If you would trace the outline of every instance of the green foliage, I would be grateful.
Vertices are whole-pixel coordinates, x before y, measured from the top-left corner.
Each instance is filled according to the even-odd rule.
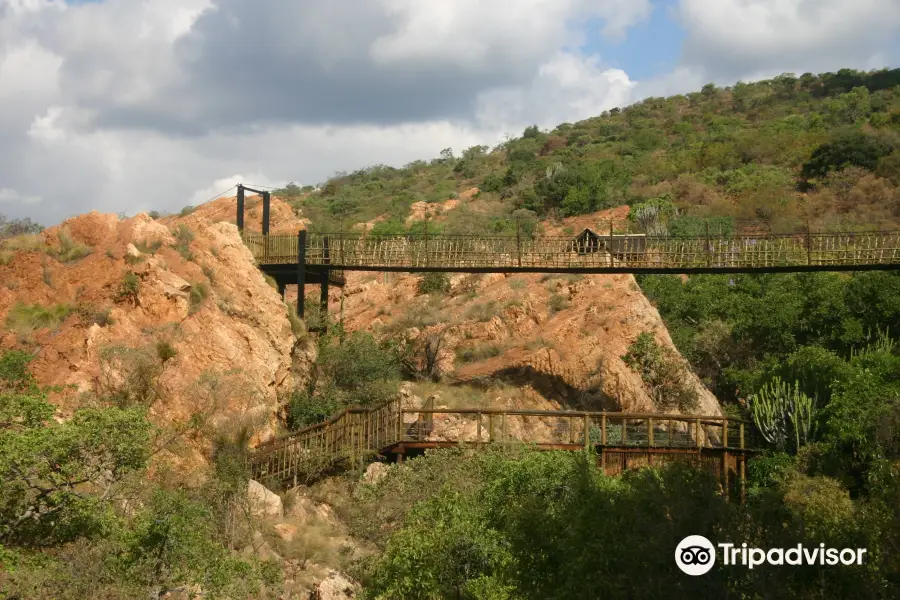
[[[185,492],[157,490],[151,498],[148,506],[140,512],[123,536],[123,553],[115,559],[116,567],[124,576],[149,588],[171,589],[186,581],[201,583],[203,588],[214,594],[222,591],[233,579],[250,575],[249,565],[233,558],[213,539],[214,517],[207,507],[191,499]]]
[[[402,354],[399,348],[387,342],[379,342],[370,333],[356,332],[346,336],[339,329],[320,338],[319,358],[317,366],[318,378],[309,388],[295,390],[288,400],[285,414],[288,427],[294,429],[320,422],[343,409],[352,406],[373,406],[388,401],[396,396],[402,371]]]
[[[821,145],[813,153],[809,161],[803,165],[802,176],[808,179],[825,177],[831,170],[838,170],[850,166],[856,166],[875,171],[881,159],[891,154],[893,148],[882,140],[860,132],[840,136],[833,141]]]
[[[23,335],[28,335],[38,330],[47,328],[53,330],[58,328],[74,309],[69,304],[59,304],[45,307],[38,304],[27,304],[19,302],[10,307],[6,320],[6,326],[11,330]]]
[[[549,297],[548,304],[550,309],[550,313],[554,314],[568,308],[569,304],[567,298],[559,294],[555,293]]]
[[[192,313],[198,310],[209,295],[209,286],[204,282],[200,281],[191,284],[190,301],[190,312]]]
[[[141,285],[140,279],[137,274],[131,271],[126,271],[119,285],[115,298],[117,302],[129,301],[136,306],[139,302],[139,296]]]
[[[450,291],[450,283],[448,275],[442,272],[427,272],[421,276],[417,285],[418,294],[445,294]]]
[[[888,598],[898,587],[887,567],[897,554],[880,536],[897,531],[891,520],[897,511],[876,500],[855,501],[835,479],[796,472],[789,456],[778,458],[777,474],[748,498],[748,505],[726,502],[712,476],[684,464],[639,470],[617,478],[599,475],[592,458],[574,453],[521,451],[508,454],[499,451],[480,453],[466,457],[457,452],[433,452],[392,470],[377,486],[361,491],[361,505],[376,518],[355,523],[355,531],[383,543],[384,551],[373,559],[366,570],[368,598],[494,598],[543,599],[627,597],[666,598],[674,595],[700,597],[755,596],[764,585],[779,590],[779,597],[808,597],[852,594]],[[737,539],[760,548],[819,546],[867,548],[874,557],[862,567],[809,567],[789,569],[715,569],[703,577],[687,578],[672,564],[672,550],[685,535],[703,535],[714,541]]]
[[[757,427],[768,442],[772,444],[780,451],[785,450],[791,441],[795,451],[799,451],[801,447],[811,440],[815,432],[816,410],[816,400],[801,392],[799,382],[795,381],[793,387],[777,376],[749,399],[750,412]]]
[[[91,248],[74,240],[66,229],[61,229],[58,233],[58,237],[60,245],[57,251],[57,257],[61,262],[68,263],[76,261],[92,253]]]
[[[190,243],[194,240],[195,236],[191,229],[186,225],[182,223],[178,225],[175,234],[175,242],[174,246],[185,261],[194,261],[194,256],[190,248]]]
[[[29,218],[9,220],[6,215],[0,213],[0,241],[4,241],[19,236],[31,236],[39,233],[43,231],[44,227],[34,222]]]
[[[111,490],[128,474],[143,467],[149,457],[149,425],[141,411],[113,409],[85,409],[77,411],[71,419],[61,424],[51,420],[54,410],[47,400],[47,390],[37,387],[26,371],[28,359],[20,353],[5,353],[0,360],[0,422],[6,423],[0,432],[0,542],[25,546],[48,545],[97,534],[103,530]]]
[[[689,371],[678,355],[669,349],[658,344],[651,333],[645,332],[640,334],[630,346],[627,354],[622,357],[626,365],[639,374],[656,406],[662,409],[676,408],[681,412],[690,412],[698,407],[699,395],[689,378]]]

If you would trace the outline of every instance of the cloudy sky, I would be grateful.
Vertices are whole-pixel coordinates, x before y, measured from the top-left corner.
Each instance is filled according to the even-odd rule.
[[[711,81],[724,84],[793,72],[900,67],[900,0],[0,0],[0,212],[15,217],[29,216],[47,225],[87,210],[133,214],[143,210],[173,210],[200,202],[239,181],[264,185],[319,183],[335,172],[381,163],[399,166],[416,159],[431,159],[447,146],[458,151],[474,144],[495,144],[534,122],[545,128],[582,119],[645,97],[692,91]]]

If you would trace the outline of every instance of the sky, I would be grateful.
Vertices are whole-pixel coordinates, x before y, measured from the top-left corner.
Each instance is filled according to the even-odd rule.
[[[561,122],[574,122],[644,98],[696,91],[709,82],[725,85],[792,73],[900,67],[900,0],[27,0],[0,0],[0,213],[49,225],[90,210],[132,215],[145,210],[173,211],[205,201],[238,182],[267,186],[320,183],[335,173],[377,164],[400,166],[417,159],[432,159],[448,146],[457,152],[477,144],[493,146],[531,124],[550,129]]]

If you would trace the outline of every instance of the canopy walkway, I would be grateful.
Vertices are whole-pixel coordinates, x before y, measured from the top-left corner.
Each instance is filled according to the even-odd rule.
[[[281,485],[295,485],[332,468],[349,465],[380,456],[401,461],[405,455],[419,453],[429,448],[504,446],[528,444],[543,450],[583,450],[596,453],[598,466],[608,474],[616,474],[630,468],[661,464],[675,460],[692,460],[712,469],[729,489],[731,481],[743,490],[746,456],[754,450],[755,431],[749,423],[728,417],[600,412],[465,408],[435,408],[432,401],[419,408],[407,408],[397,400],[374,408],[352,408],[341,412],[324,422],[310,426],[257,448],[251,457],[251,472],[254,479]]]
[[[411,235],[387,236],[306,233],[302,231],[297,235],[265,235],[245,233],[244,238],[258,264],[263,266],[303,264],[320,268],[340,270],[387,271],[628,273],[717,273],[827,270],[838,271],[900,268],[900,232],[842,233],[809,233],[797,235],[746,235],[723,238],[705,236],[685,238],[656,237],[633,234],[583,237],[540,237],[533,239],[522,236]]]

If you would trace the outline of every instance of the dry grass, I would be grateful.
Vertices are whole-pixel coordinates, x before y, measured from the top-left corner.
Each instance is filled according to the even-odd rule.
[[[31,304],[17,303],[10,310],[7,316],[6,325],[10,330],[23,335],[29,335],[35,331],[46,328],[57,329],[72,311],[72,307],[66,304],[59,304],[46,307],[38,304]]]
[[[21,251],[27,252],[32,251],[37,251],[46,252],[48,248],[46,247],[43,236],[39,235],[22,235],[9,238],[0,242],[0,265],[7,265],[17,253]]]

